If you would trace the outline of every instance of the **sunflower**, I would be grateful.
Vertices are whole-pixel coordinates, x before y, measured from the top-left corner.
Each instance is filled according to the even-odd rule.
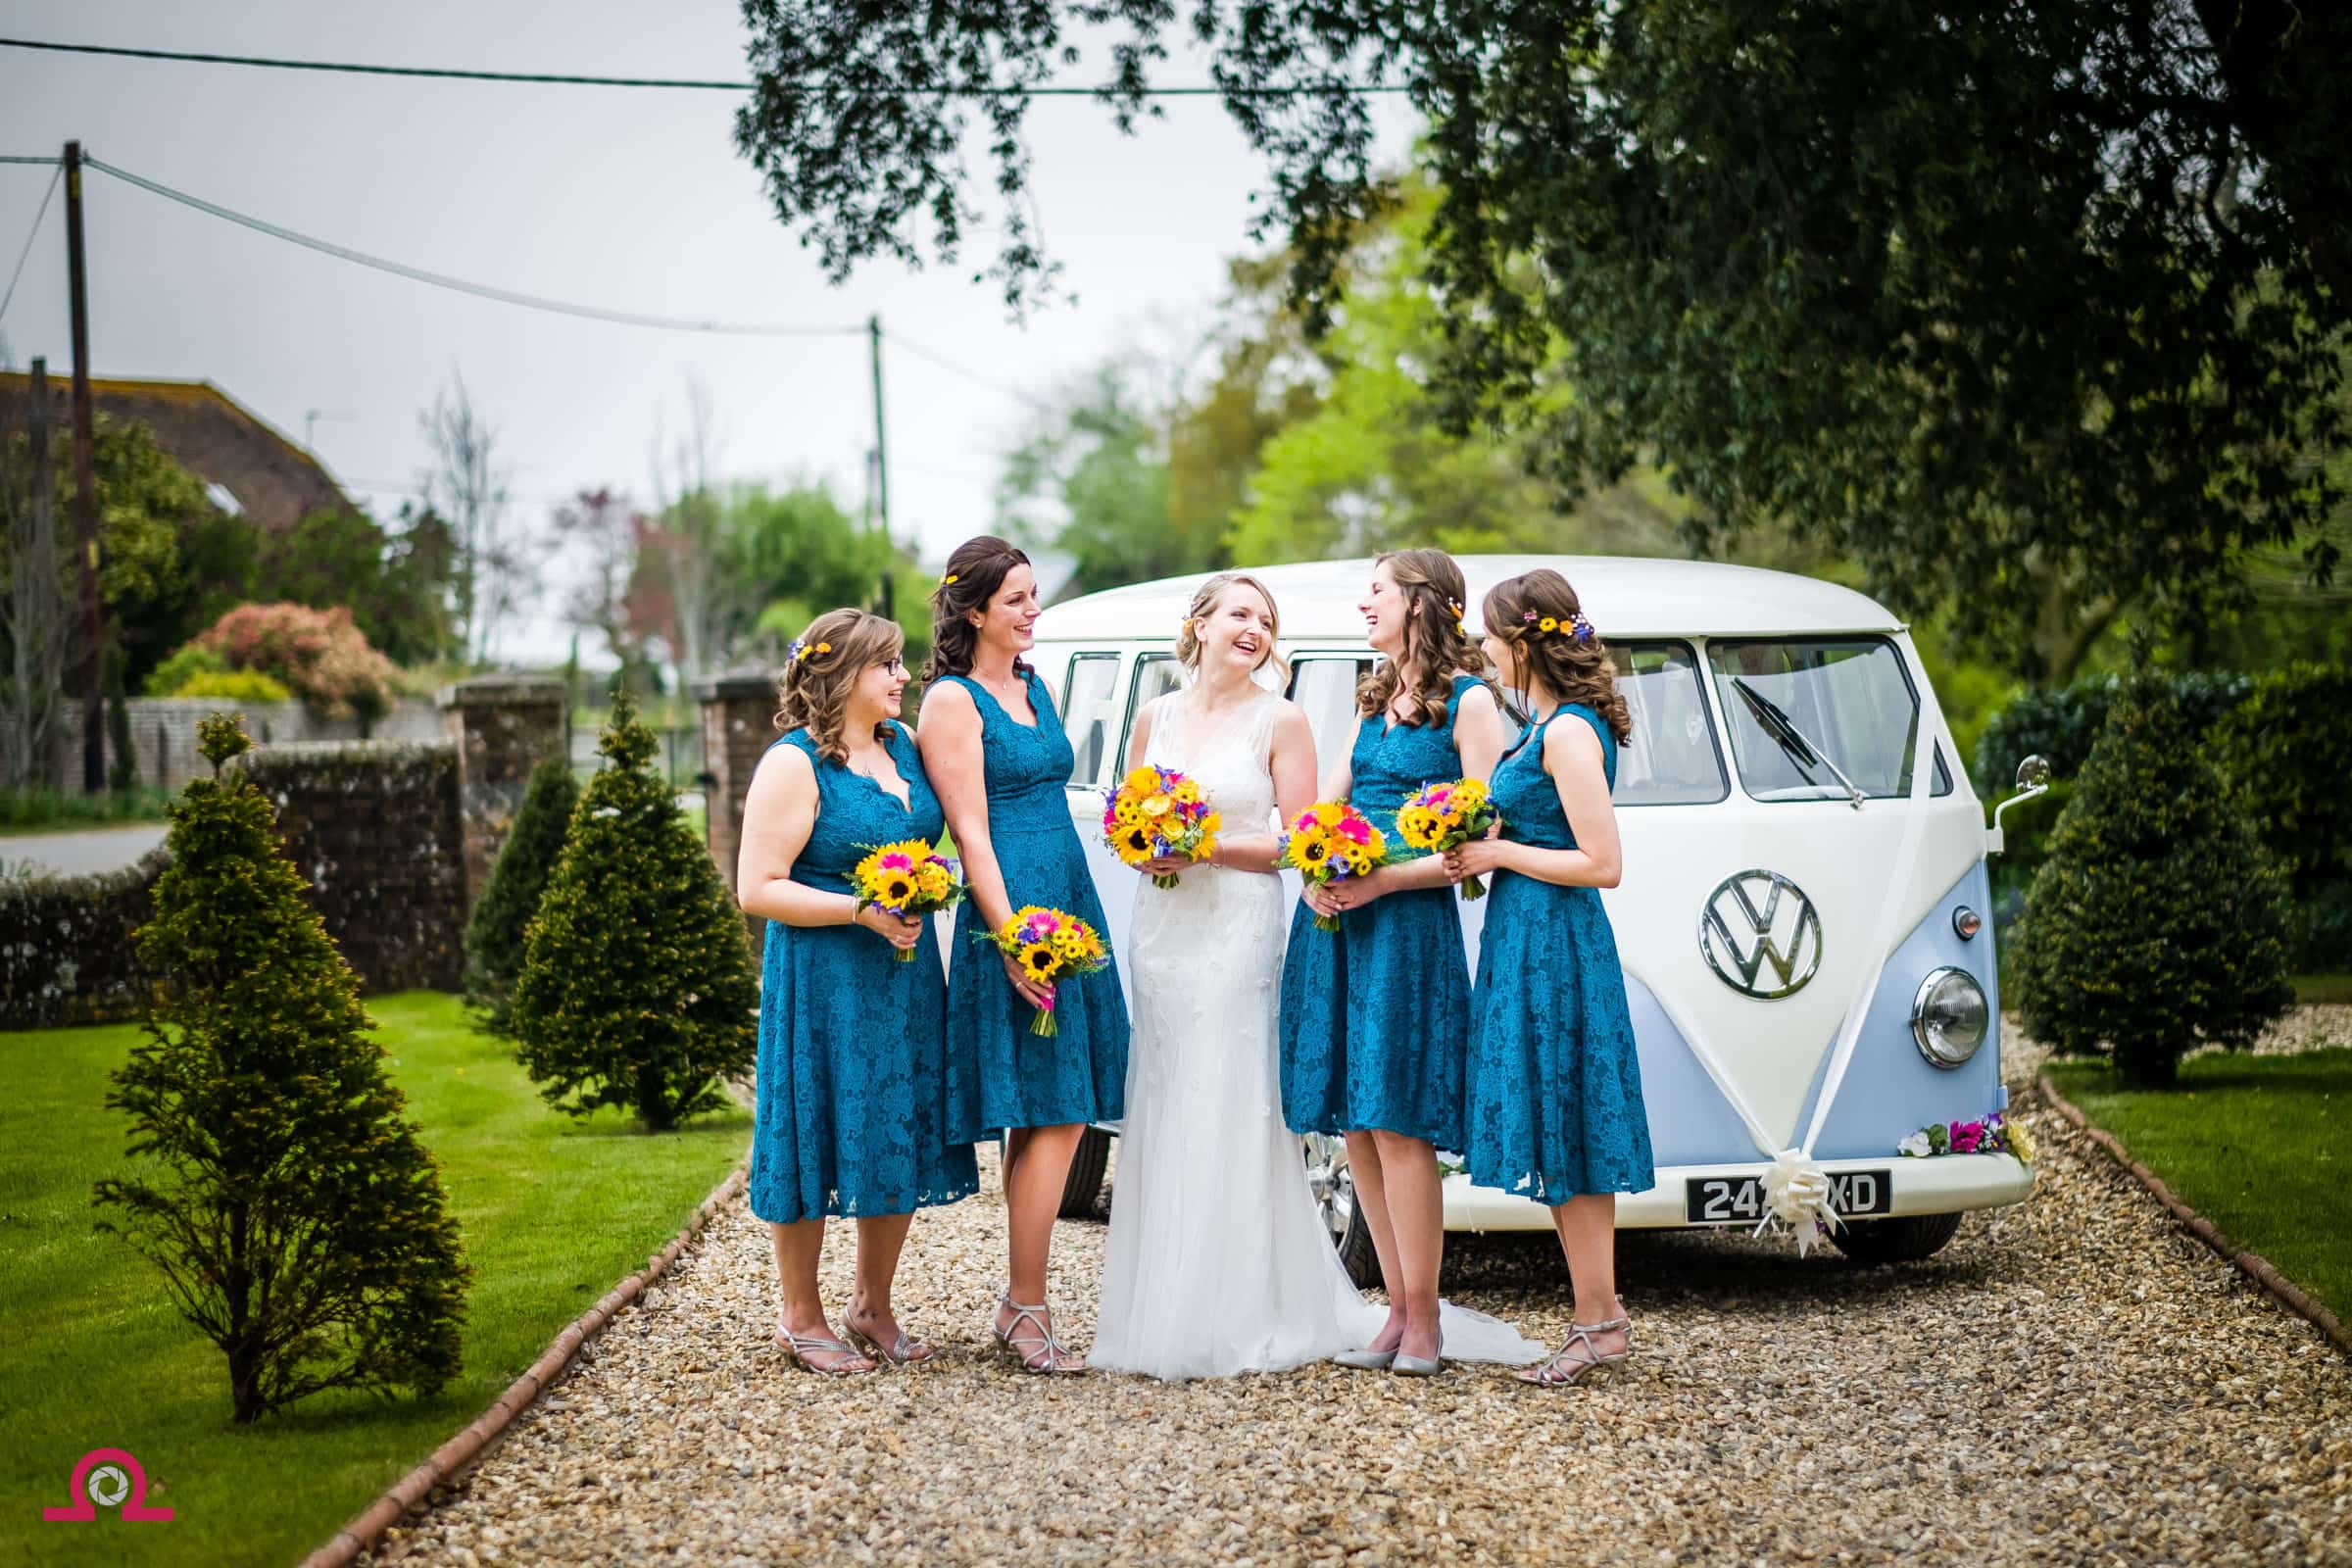
[[[1153,792],[1159,785],[1157,770],[1149,764],[1132,769],[1126,776],[1122,784],[1125,789],[1139,796]]]
[[[1326,802],[1316,805],[1312,809],[1311,814],[1320,825],[1327,827],[1337,826],[1343,819],[1346,813],[1346,808],[1338,804]]]
[[[1062,960],[1050,942],[1040,942],[1023,947],[1018,956],[1023,970],[1033,979],[1046,980],[1052,977]]]
[[[1320,867],[1330,856],[1330,846],[1320,835],[1302,838],[1298,843],[1297,853],[1301,868],[1310,870]]]
[[[1115,836],[1116,846],[1121,856],[1137,859],[1149,858],[1152,834],[1149,828],[1140,824],[1131,824],[1122,827]]]
[[[1538,623],[1539,629],[1542,633],[1548,634],[1557,630],[1559,623],[1555,617],[1546,615],[1542,617]]]
[[[905,872],[891,873],[883,880],[879,902],[888,905],[902,907],[914,896],[915,886],[913,879]]]

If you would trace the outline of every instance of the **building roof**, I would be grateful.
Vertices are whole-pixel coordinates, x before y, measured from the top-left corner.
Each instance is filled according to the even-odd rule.
[[[1569,578],[1593,624],[1609,639],[1671,635],[1783,635],[1835,631],[1895,631],[1904,622],[1862,593],[1816,578],[1755,567],[1673,559],[1528,555],[1456,557],[1469,585],[1465,623],[1477,630],[1480,602],[1488,589],[1509,576],[1546,565]],[[1361,644],[1364,624],[1356,608],[1372,569],[1372,558],[1246,568],[1277,598],[1285,645]],[[1161,640],[1171,637],[1197,587],[1213,573],[1199,573],[1092,594],[1049,609],[1037,628],[1040,640]]]
[[[358,510],[313,455],[208,381],[94,378],[90,381],[95,412],[114,419],[147,423],[159,448],[199,479],[227,491],[246,519],[268,532],[288,532],[310,512]],[[0,405],[21,404],[28,394],[29,376],[22,372],[0,372]],[[62,429],[70,411],[71,377],[51,372],[53,418]]]

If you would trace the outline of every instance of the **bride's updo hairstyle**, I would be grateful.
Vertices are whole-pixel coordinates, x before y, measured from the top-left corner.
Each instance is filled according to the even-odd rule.
[[[1280,613],[1272,593],[1256,578],[1244,572],[1216,573],[1201,584],[1191,601],[1175,640],[1174,651],[1179,663],[1191,676],[1199,675],[1201,654],[1198,626],[1214,612],[1227,589],[1239,586],[1252,590],[1263,600],[1268,613],[1269,634],[1267,651],[1255,668],[1262,670],[1270,661],[1280,681],[1288,685],[1289,667],[1276,651],[1280,635]]]
[[[849,760],[845,735],[847,703],[852,689],[867,669],[902,657],[905,635],[894,621],[848,607],[818,615],[789,650],[779,683],[779,708],[774,719],[781,730],[805,727],[820,755],[842,764]],[[875,727],[874,737],[887,743],[891,731],[887,718]]]
[[[1383,554],[1375,559],[1374,565],[1387,564],[1407,609],[1406,646],[1401,670],[1396,662],[1383,658],[1356,688],[1360,715],[1383,713],[1403,684],[1409,687],[1415,709],[1408,721],[1417,724],[1441,721],[1451,696],[1451,679],[1460,672],[1484,676],[1485,659],[1471,646],[1461,622],[1466,584],[1458,565],[1444,550],[1420,548]]]
[[[1631,739],[1631,711],[1618,686],[1609,648],[1583,612],[1577,593],[1563,575],[1545,567],[1497,583],[1481,604],[1485,631],[1508,645],[1515,668],[1503,672],[1508,683],[1525,692],[1530,673],[1562,702],[1586,705],[1602,718],[1621,747]]]
[[[1012,566],[1031,564],[1028,556],[1010,542],[995,536],[977,536],[962,543],[951,554],[941,580],[932,593],[933,624],[932,649],[921,675],[926,684],[944,675],[968,675],[972,667],[978,641],[978,629],[966,616],[976,612],[983,616]],[[1016,670],[1027,667],[1016,659]]]

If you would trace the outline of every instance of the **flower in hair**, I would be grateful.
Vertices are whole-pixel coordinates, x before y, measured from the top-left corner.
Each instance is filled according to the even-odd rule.
[[[832,651],[829,642],[820,642],[811,646],[805,643],[796,641],[791,651],[791,657],[797,661],[805,662],[813,654],[828,654]]]
[[[1556,618],[1547,615],[1542,617],[1538,622],[1538,628],[1541,633],[1549,634],[1557,630],[1559,623]]]
[[[949,572],[941,578],[941,586],[953,586],[959,580],[959,574]]]
[[[1581,644],[1592,640],[1595,633],[1592,624],[1580,610],[1572,613],[1571,624],[1575,641]]]
[[[1531,610],[1524,612],[1522,616],[1522,624],[1535,624],[1539,618],[1536,612]]]

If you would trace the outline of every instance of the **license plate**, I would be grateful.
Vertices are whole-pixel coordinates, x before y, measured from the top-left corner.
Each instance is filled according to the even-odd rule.
[[[1765,1215],[1763,1182],[1759,1176],[1692,1178],[1687,1180],[1686,1222],[1692,1224],[1758,1224]],[[1888,1169],[1842,1171],[1830,1176],[1833,1205],[1839,1216],[1885,1215],[1891,1212],[1891,1181]]]

